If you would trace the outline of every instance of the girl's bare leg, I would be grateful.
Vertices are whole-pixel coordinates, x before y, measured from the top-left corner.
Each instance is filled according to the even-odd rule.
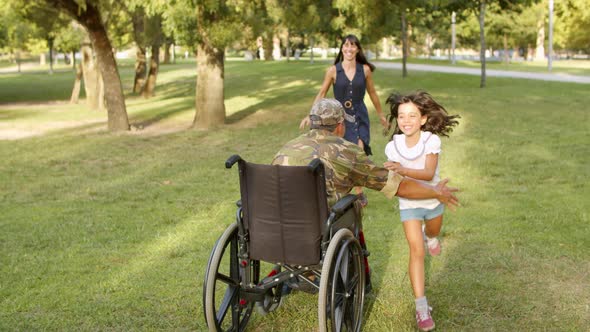
[[[421,226],[422,224],[420,220],[408,220],[403,223],[404,230],[409,247],[409,275],[415,298],[423,297],[425,294],[425,276],[424,267],[425,249]]]
[[[432,238],[437,237],[440,233],[442,225],[443,216],[442,214],[430,220],[426,220],[425,225],[425,235],[430,238]]]

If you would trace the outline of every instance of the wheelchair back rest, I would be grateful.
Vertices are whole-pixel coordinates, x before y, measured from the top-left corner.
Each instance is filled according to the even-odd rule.
[[[320,248],[323,230],[328,216],[328,212],[323,165],[320,162],[318,167],[298,166],[260,165],[241,161],[239,165],[240,171],[240,186],[244,225],[249,234],[249,246],[250,258],[275,263],[282,263],[302,265],[311,265],[318,264],[320,260]]]

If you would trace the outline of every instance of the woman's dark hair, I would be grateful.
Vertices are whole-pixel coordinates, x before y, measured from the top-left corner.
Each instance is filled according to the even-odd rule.
[[[349,34],[343,38],[339,48],[339,52],[333,64],[336,64],[344,60],[343,59],[342,47],[346,42],[347,40],[351,43],[355,44],[358,49],[356,56],[356,62],[369,66],[372,73],[375,69],[375,66],[373,64],[369,63],[365,56],[361,45],[359,39],[355,35]]]
[[[402,133],[397,123],[399,105],[411,102],[418,108],[422,116],[427,116],[427,121],[420,129],[431,132],[434,134],[448,137],[448,135],[458,123],[457,119],[461,117],[458,115],[449,115],[444,107],[436,102],[429,93],[419,90],[409,94],[403,95],[396,92],[392,93],[387,99],[386,103],[390,105],[390,113],[388,119],[389,124],[388,129],[383,132],[387,136],[394,122],[394,130],[391,136]]]

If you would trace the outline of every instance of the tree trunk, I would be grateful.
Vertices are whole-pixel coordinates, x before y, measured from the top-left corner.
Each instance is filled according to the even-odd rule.
[[[224,91],[224,51],[201,44],[197,50],[197,71],[196,94],[195,104],[196,112],[193,124],[193,128],[206,129],[223,124],[225,120]]]
[[[273,48],[272,49],[272,56],[274,60],[280,60],[282,55],[281,48],[281,42],[278,36],[279,35],[274,35],[272,39]]]
[[[270,61],[274,60],[272,55],[273,47],[273,43],[272,32],[268,31],[265,33],[265,37],[263,37],[263,41],[264,55],[265,61]]]
[[[176,62],[176,54],[175,50],[176,44],[173,42],[171,45],[171,59],[173,64],[177,63]]]
[[[430,59],[431,59],[431,55],[432,41],[432,35],[429,33],[427,33],[426,36],[426,44],[427,58]]]
[[[74,67],[72,67],[75,71],[76,69],[76,56],[75,58],[76,52],[74,51],[72,51],[72,66]]]
[[[104,89],[105,101],[108,114],[108,126],[109,130],[114,131],[129,130],[129,125],[125,102],[120,77],[117,68],[111,44],[105,29],[100,20],[100,16],[97,10],[88,4],[86,13],[93,11],[95,15],[90,15],[86,21],[88,30],[96,53],[99,66],[100,74],[104,83]]]
[[[105,109],[105,88],[104,81],[101,75],[99,73],[98,78],[98,86],[99,84],[98,91],[98,107],[101,111]]]
[[[508,38],[506,33],[505,32],[503,36],[504,54],[504,61],[507,65],[509,63],[509,59],[510,59],[508,52]]]
[[[146,53],[144,48],[140,46],[136,46],[136,55],[135,70],[135,74],[133,92],[136,93],[140,93],[145,83],[146,73]]]
[[[86,28],[96,54],[100,75],[104,83],[104,92],[108,118],[108,129],[112,131],[129,130],[129,124],[120,77],[117,68],[112,46],[107,34],[99,11],[94,2],[86,1],[84,7],[81,7],[78,0],[45,0],[51,5],[64,10],[74,17],[78,22]]]
[[[80,88],[82,76],[82,67],[80,64],[77,68],[76,72],[76,76],[73,89],[72,92],[70,102],[72,104],[77,104],[79,100]]]
[[[163,63],[165,64],[169,64],[170,62],[171,56],[170,51],[171,43],[168,41],[166,41],[164,45],[164,56]]]
[[[94,60],[92,49],[90,45],[89,40],[84,40],[81,47],[82,63],[82,69],[84,82],[84,86],[86,97],[86,104],[90,110],[98,110],[99,106],[98,99],[99,92],[98,94],[98,72],[97,65]]]
[[[310,43],[311,53],[310,59],[310,63],[313,64],[314,62],[314,37],[310,35],[309,39]]]
[[[49,49],[49,63],[50,67],[49,74],[53,74],[53,50],[54,38],[49,37],[47,40],[48,45]]]
[[[486,4],[485,0],[481,0],[480,3],[479,15],[480,35],[480,42],[481,44],[480,51],[481,73],[480,88],[484,88],[486,85],[486,61],[485,52],[486,48],[485,43],[485,29],[484,31],[485,23],[485,12]]]
[[[136,46],[136,52],[135,73],[133,91],[135,93],[141,93],[145,83],[146,75],[146,54],[144,38],[145,24],[145,10],[140,6],[135,8],[135,9],[131,15],[132,19],[133,35]]]
[[[159,54],[160,46],[159,44],[152,45],[151,53],[150,68],[147,80],[143,89],[142,93],[145,98],[149,98],[153,96],[156,84],[156,82],[159,66]]]
[[[290,60],[290,55],[291,51],[290,46],[290,36],[289,31],[287,28],[286,35],[286,61],[289,62]]]
[[[405,10],[402,9],[401,18],[401,22],[402,44],[402,76],[403,78],[407,77],[407,62],[408,46],[407,25],[406,19]]]
[[[390,52],[389,40],[387,37],[383,37],[382,40],[381,47],[382,45],[382,58],[389,58],[391,57]]]
[[[514,48],[515,51],[513,52],[512,57],[512,61],[514,62],[518,61],[519,57],[520,47],[517,45],[515,45]]]
[[[544,60],[545,56],[544,42],[545,38],[545,31],[544,26],[545,20],[545,16],[542,16],[538,19],[537,24],[537,34],[535,52],[535,60]]]
[[[16,51],[16,57],[17,69],[18,73],[21,73],[21,64],[20,55],[20,51]]]

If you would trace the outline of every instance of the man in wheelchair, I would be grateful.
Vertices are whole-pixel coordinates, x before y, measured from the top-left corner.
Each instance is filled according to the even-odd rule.
[[[255,305],[263,315],[279,307],[285,284],[294,279],[308,283],[313,289],[318,290],[318,318],[320,331],[360,331],[368,268],[359,208],[356,195],[347,195],[353,187],[361,186],[380,191],[391,199],[396,195],[408,198],[435,198],[452,207],[458,204],[454,188],[446,187],[446,180],[433,187],[405,178],[386,168],[376,166],[357,145],[344,140],[344,109],[336,99],[323,99],[314,104],[310,112],[311,128],[309,132],[287,143],[276,155],[271,166],[248,163],[235,154],[226,161],[227,169],[237,162],[239,167],[241,199],[238,203],[236,221],[229,226],[216,243],[208,262],[203,287],[203,307],[208,327],[212,331],[241,331],[245,329]],[[277,265],[270,274],[261,278],[261,266],[264,262]]]
[[[335,99],[324,98],[314,104],[309,115],[311,120],[310,131],[285,144],[274,157],[272,165],[295,166],[307,165],[314,159],[318,158],[324,163],[328,204],[331,206],[342,197],[349,193],[354,186],[362,186],[381,191],[389,200],[396,196],[412,199],[436,198],[442,203],[451,207],[457,206],[458,201],[454,194],[458,190],[446,186],[447,180],[443,180],[435,187],[426,185],[410,178],[406,178],[388,169],[393,167],[393,162],[384,163],[385,168],[376,166],[365,154],[359,146],[343,139],[345,131],[343,106]]]

